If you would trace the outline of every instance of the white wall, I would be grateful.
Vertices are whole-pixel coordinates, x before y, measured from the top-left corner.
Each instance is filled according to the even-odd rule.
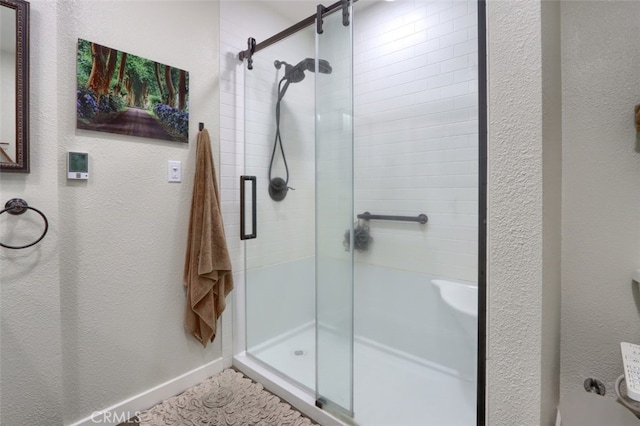
[[[61,333],[59,270],[59,245],[62,238],[58,210],[58,187],[57,142],[59,135],[58,101],[56,80],[57,42],[57,8],[55,3],[44,0],[30,1],[31,9],[31,99],[30,104],[31,174],[0,174],[0,202],[3,206],[9,198],[23,198],[32,206],[42,211],[48,218],[50,227],[47,236],[38,245],[22,250],[0,249],[0,422],[7,425],[32,424],[63,424],[62,404]],[[42,223],[34,216],[33,223],[14,230],[20,236],[41,230]],[[15,222],[4,213],[0,219],[0,234],[4,238]]]
[[[487,5],[488,69],[488,191],[487,374],[487,424],[494,425],[534,424],[547,425],[553,424],[559,384],[558,372],[559,354],[557,334],[560,326],[558,312],[560,302],[558,269],[559,247],[557,224],[560,219],[559,190],[559,159],[557,145],[561,139],[559,123],[559,97],[544,90],[558,90],[559,74],[557,64],[558,5],[542,6],[543,1],[489,1]]]
[[[562,350],[561,389],[563,394],[581,389],[585,378],[594,377],[604,381],[609,394],[613,396],[613,383],[622,370],[619,341],[640,343],[640,297],[637,285],[632,283],[631,276],[634,270],[640,267],[640,155],[635,149],[634,106],[640,98],[640,75],[637,68],[640,58],[637,42],[640,18],[640,4],[636,2],[572,1],[562,3],[562,65],[563,127],[562,318]]]
[[[559,383],[560,368],[561,260],[562,188],[562,125],[561,35],[560,1],[543,1],[541,5],[542,33],[542,84],[543,192],[543,220],[542,224],[543,264],[542,274],[541,357],[541,423],[551,423],[555,421],[555,414],[560,394]]]
[[[1,256],[1,411],[3,424],[69,424],[83,419],[90,423],[89,415],[175,379],[174,388],[164,387],[160,393],[181,391],[195,376],[181,377],[185,373],[211,374],[211,368],[222,368],[222,355],[230,351],[230,322],[223,321],[216,341],[205,349],[183,329],[184,294],[182,276],[193,174],[195,138],[198,120],[205,122],[212,135],[217,154],[218,92],[218,6],[216,2],[78,1],[31,1],[31,174],[1,174],[0,180],[1,199],[21,197],[48,215],[50,227],[47,237],[38,245],[20,252],[2,249]],[[190,144],[183,144],[75,130],[76,42],[80,37],[190,71]],[[90,158],[91,180],[74,182],[65,180],[67,150],[88,151]],[[167,160],[182,160],[183,183],[167,184]],[[158,402],[156,393],[125,406],[134,410]]]
[[[64,171],[66,150],[89,152],[91,177],[87,182],[62,180],[59,188],[61,227],[60,249],[63,254],[60,261],[65,421],[72,422],[169,380],[221,357],[221,335],[205,349],[184,330],[184,295],[182,279],[195,156],[195,139],[198,121],[204,122],[216,141],[218,114],[218,61],[217,2],[163,2],[75,1],[60,3],[57,65],[60,137],[57,142],[58,171]],[[75,130],[76,41],[78,37],[189,71],[190,143],[185,144]],[[167,183],[167,160],[180,160],[183,167],[183,183]]]

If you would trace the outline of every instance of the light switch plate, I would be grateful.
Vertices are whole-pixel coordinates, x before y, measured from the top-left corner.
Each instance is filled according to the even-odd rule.
[[[168,182],[181,182],[181,161],[170,161],[172,160],[168,161]]]

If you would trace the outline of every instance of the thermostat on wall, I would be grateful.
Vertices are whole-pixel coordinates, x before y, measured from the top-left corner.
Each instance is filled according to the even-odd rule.
[[[67,179],[83,179],[85,180],[89,178],[88,167],[88,153],[82,152],[68,152],[68,157],[67,162],[68,170]]]

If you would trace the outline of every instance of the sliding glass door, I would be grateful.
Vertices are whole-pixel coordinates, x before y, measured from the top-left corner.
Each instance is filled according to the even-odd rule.
[[[246,308],[246,331],[247,353],[310,390],[315,390],[315,229],[314,73],[312,69],[314,53],[314,32],[311,26],[263,50],[253,58],[253,69],[244,71],[245,98],[244,103],[245,124],[244,145],[245,175],[256,180],[246,180],[244,221],[246,233],[255,237],[245,240]],[[250,205],[254,188],[256,196],[255,206]],[[254,216],[256,223],[255,233],[251,226]]]
[[[339,11],[323,18],[322,34],[316,34],[316,138],[315,142],[316,162],[316,315],[317,356],[316,389],[318,404],[326,408],[341,411],[351,415],[353,410],[353,194],[353,93],[352,70],[352,26]]]
[[[243,181],[246,289],[246,338],[248,354],[316,394],[318,404],[329,410],[351,415],[353,408],[353,152],[352,26],[344,24],[341,10],[323,17],[323,34],[318,34],[315,24],[263,50],[253,58],[253,70],[245,70],[245,153],[245,168]]]

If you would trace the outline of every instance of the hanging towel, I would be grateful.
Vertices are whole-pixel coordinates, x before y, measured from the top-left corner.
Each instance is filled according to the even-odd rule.
[[[197,142],[195,175],[191,207],[184,275],[184,284],[187,289],[185,316],[185,327],[205,348],[209,341],[213,341],[216,334],[216,321],[225,308],[225,298],[233,287],[230,259],[226,243],[220,206],[216,175],[212,157],[211,143],[208,131],[204,129],[198,133]]]

